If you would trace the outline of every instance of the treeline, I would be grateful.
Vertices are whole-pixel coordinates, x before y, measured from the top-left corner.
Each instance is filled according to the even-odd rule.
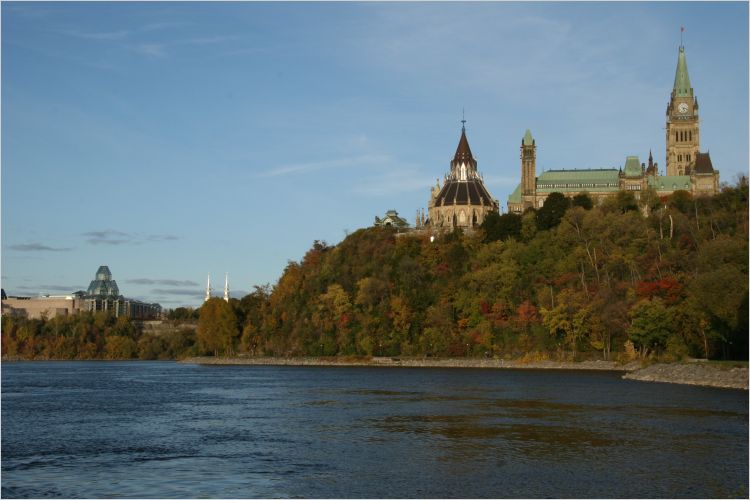
[[[199,353],[271,355],[373,355],[595,357],[624,359],[653,356],[675,359],[686,357],[748,359],[748,186],[745,178],[711,198],[695,198],[682,190],[663,200],[653,192],[644,192],[638,202],[631,192],[621,192],[597,208],[586,193],[569,199],[555,192],[541,209],[488,217],[480,230],[469,236],[456,232],[439,236],[431,243],[429,235],[399,235],[386,228],[360,229],[334,247],[317,241],[300,262],[290,262],[274,288],[259,288],[239,301],[211,300],[201,308],[198,332]]]
[[[240,300],[209,299],[198,311],[182,308],[169,312],[173,320],[192,321],[198,316],[197,335],[186,329],[167,337],[133,331],[126,320],[86,315],[40,321],[3,318],[3,354],[37,357],[173,358],[193,354],[279,356],[381,355],[386,356],[487,356],[579,359],[592,357],[625,360],[639,357],[737,359],[748,358],[748,184],[744,177],[734,186],[725,188],[713,198],[695,198],[681,190],[664,200],[647,191],[637,201],[631,192],[621,192],[597,207],[585,193],[570,199],[554,192],[539,210],[488,216],[480,229],[468,235],[456,231],[431,239],[429,234],[399,234],[388,228],[359,229],[335,246],[316,241],[300,262],[289,262],[277,284],[258,288]]]
[[[7,315],[2,317],[2,356],[11,359],[39,359],[72,360],[109,359],[175,359],[196,354],[196,336],[195,329],[187,328],[172,328],[160,333],[154,332],[144,332],[139,323],[131,321],[128,317],[115,318],[111,312],[88,312],[67,316],[58,316],[50,318],[32,319]]]

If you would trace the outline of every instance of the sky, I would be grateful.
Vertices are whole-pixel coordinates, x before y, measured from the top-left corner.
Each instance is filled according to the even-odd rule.
[[[86,288],[100,265],[108,265],[123,295],[172,307],[201,305],[208,273],[219,296],[228,272],[231,296],[240,298],[257,286],[276,283],[289,261],[299,261],[316,239],[334,244],[393,208],[413,224],[417,209],[427,207],[431,186],[448,171],[460,137],[462,113],[470,146],[489,190],[507,211],[507,197],[520,181],[519,146],[527,127],[537,143],[537,170],[621,167],[629,154],[646,161],[650,150],[663,173],[665,166],[665,113],[674,79],[681,25],[690,78],[701,109],[701,150],[709,152],[723,183],[748,173],[748,4],[744,2],[362,3],[2,2],[2,135],[2,286],[9,295],[63,294]]]

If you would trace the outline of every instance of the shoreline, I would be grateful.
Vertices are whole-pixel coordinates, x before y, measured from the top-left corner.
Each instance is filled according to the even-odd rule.
[[[533,361],[527,362],[516,360],[449,358],[401,358],[379,357],[368,358],[302,357],[277,358],[261,357],[216,357],[205,356],[186,358],[178,362],[187,364],[210,365],[292,366],[356,367],[458,368],[501,369],[566,370],[623,371],[622,379],[649,382],[658,382],[719,388],[748,390],[748,367],[722,367],[702,362],[672,363],[657,363],[644,367],[641,363],[636,361],[625,364],[604,360],[573,362],[546,361]]]

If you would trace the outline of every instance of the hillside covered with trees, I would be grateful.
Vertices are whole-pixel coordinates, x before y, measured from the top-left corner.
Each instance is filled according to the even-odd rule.
[[[240,300],[211,299],[201,307],[194,341],[188,332],[168,341],[121,333],[117,322],[103,335],[97,352],[115,357],[117,341],[129,345],[122,351],[147,359],[195,354],[277,356],[487,356],[568,359],[596,358],[625,360],[637,357],[748,359],[748,186],[745,178],[711,198],[693,198],[688,192],[677,192],[665,200],[645,192],[641,205],[626,191],[596,208],[586,194],[569,200],[559,193],[550,196],[542,209],[517,214],[491,215],[474,234],[447,233],[430,240],[429,233],[399,233],[389,228],[361,228],[333,247],[317,240],[299,263],[290,261],[276,285],[260,287]],[[42,344],[66,343],[53,335],[54,323],[74,320],[56,318],[42,323],[31,336],[20,318],[3,318],[3,353],[29,354],[29,335]],[[189,318],[190,310],[175,310],[172,315]],[[77,340],[80,349],[93,349],[88,341]],[[69,335],[79,339],[84,335],[73,327]],[[113,339],[131,338],[133,343]]]

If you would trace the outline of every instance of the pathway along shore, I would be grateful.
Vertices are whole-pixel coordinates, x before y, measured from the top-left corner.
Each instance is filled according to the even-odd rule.
[[[571,362],[544,361],[526,362],[513,360],[457,358],[404,358],[374,357],[370,358],[302,357],[277,358],[269,357],[207,357],[188,357],[179,362],[183,363],[209,365],[261,365],[284,366],[371,366],[394,367],[472,368],[504,369],[598,370],[625,372],[623,379],[643,381],[672,383],[702,386],[748,390],[748,366],[724,366],[702,362],[674,363],[659,363],[644,367],[638,362],[632,362],[624,365],[611,361],[593,361]]]

